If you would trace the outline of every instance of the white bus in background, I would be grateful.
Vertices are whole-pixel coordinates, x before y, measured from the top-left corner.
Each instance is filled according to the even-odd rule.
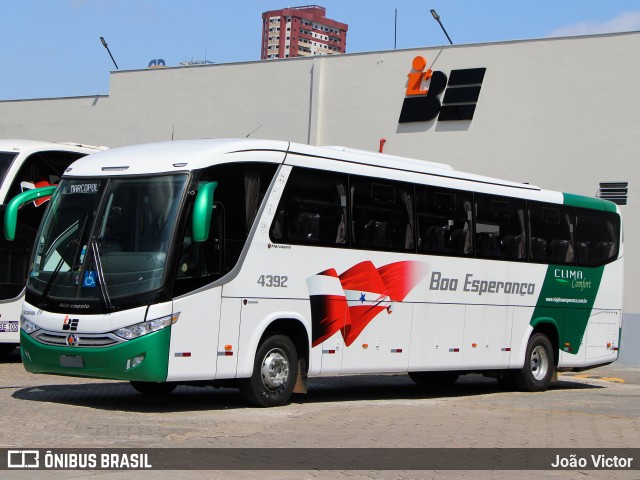
[[[418,383],[452,383],[463,373],[480,372],[526,391],[546,390],[555,371],[588,369],[617,360],[622,318],[623,251],[620,214],[615,204],[599,199],[543,190],[538,187],[458,172],[446,165],[334,147],[315,147],[284,142],[241,139],[180,141],[118,148],[76,161],[65,173],[41,225],[30,265],[20,332],[23,363],[28,372],[126,380],[145,394],[169,393],[178,383],[236,385],[250,403],[264,407],[286,403],[293,392],[306,392],[306,377],[348,374],[405,373]]]
[[[0,139],[0,220],[7,203],[18,194],[38,188],[56,185],[67,167],[78,158],[105,149],[70,143],[60,143],[26,140]],[[15,233],[15,240],[11,242],[7,241],[4,234],[0,234],[0,355],[10,353],[19,343],[18,327],[19,319],[22,309],[23,292],[27,277],[27,270],[32,246],[35,241],[35,236],[49,197],[45,196],[23,206]]]

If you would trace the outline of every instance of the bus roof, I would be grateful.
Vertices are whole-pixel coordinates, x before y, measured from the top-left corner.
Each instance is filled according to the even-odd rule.
[[[449,165],[417,159],[413,159],[337,146],[320,147],[275,140],[243,139],[211,139],[185,140],[144,144],[112,149],[93,155],[90,161],[81,159],[72,164],[65,175],[70,176],[95,176],[155,174],[200,169],[219,162],[224,162],[223,156],[231,153],[271,152],[266,161],[283,163],[286,154],[322,159],[331,159],[350,163],[432,175],[450,178],[537,191],[541,189],[535,186],[456,171]],[[242,159],[251,160],[251,155]]]
[[[380,153],[335,146],[323,147],[316,147],[292,143],[288,153],[296,153],[303,156],[323,158],[329,158],[345,162],[392,169],[407,172],[424,174],[458,180],[469,181],[484,184],[518,188],[524,190],[541,191],[540,187],[528,184],[515,182],[468,173],[454,170],[450,165],[422,160],[389,155]]]
[[[57,150],[70,151],[74,151],[84,153],[93,153],[105,150],[108,147],[100,146],[95,146],[69,142],[53,142],[22,139],[0,139],[0,151],[6,152],[23,153],[33,153],[39,151],[53,151]]]
[[[224,161],[221,157],[227,154],[254,151],[275,152],[279,154],[272,161],[282,162],[289,146],[289,142],[282,141],[251,139],[200,139],[172,141],[144,144],[115,148],[94,154],[89,162],[80,158],[70,166],[65,176],[102,176],[156,174],[200,169]]]
[[[519,189],[521,198],[533,198],[559,203],[566,201],[562,193],[544,190],[537,186],[458,171],[446,164],[402,157],[338,146],[313,146],[277,140],[234,138],[169,141],[136,145],[105,150],[77,160],[66,170],[65,177],[86,177],[159,174],[190,171],[229,161],[259,161],[331,169],[341,162],[345,164],[368,166],[412,174],[416,173],[451,180],[455,183],[466,182],[474,183],[477,187],[471,189],[481,191],[485,188],[506,187],[501,193],[508,196],[513,189]],[[615,205],[601,205],[602,200],[573,195],[568,197],[577,205],[606,210],[615,210]],[[331,160],[331,165],[322,161]],[[256,152],[262,153],[258,158]]]

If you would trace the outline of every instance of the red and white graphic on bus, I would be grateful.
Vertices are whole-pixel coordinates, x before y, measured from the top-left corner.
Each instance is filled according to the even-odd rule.
[[[376,268],[371,261],[364,261],[339,274],[332,268],[319,273],[307,279],[307,284],[310,296],[312,319],[312,347],[317,346],[340,330],[347,346],[351,345],[373,318],[384,311],[391,314],[393,302],[401,302],[417,284],[423,279],[427,272],[427,266],[424,262],[408,261],[396,262]]]
[[[35,189],[44,187],[53,186],[49,181],[45,180],[36,182],[32,182],[24,181],[20,183],[21,191],[23,192],[27,190]],[[35,207],[39,207],[40,206],[49,200],[50,200],[51,196],[47,196],[45,197],[39,198],[33,202]]]

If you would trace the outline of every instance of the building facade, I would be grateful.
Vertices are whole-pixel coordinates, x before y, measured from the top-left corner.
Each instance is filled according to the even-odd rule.
[[[449,164],[458,170],[532,184],[551,190],[595,196],[601,183],[628,182],[628,199],[622,210],[625,232],[625,311],[640,314],[640,278],[634,274],[640,270],[640,188],[640,89],[636,88],[640,70],[637,54],[640,49],[640,32],[479,44],[446,46],[253,62],[111,72],[109,95],[64,98],[0,101],[0,137],[73,141],[110,147],[164,140],[221,137],[254,137],[286,140],[315,145],[334,145],[376,151],[384,138],[384,153]]]
[[[326,18],[326,8],[314,5],[263,12],[262,16],[263,24],[261,54],[261,59],[289,58],[303,56],[328,55],[346,52],[346,40],[348,25],[337,21]]]

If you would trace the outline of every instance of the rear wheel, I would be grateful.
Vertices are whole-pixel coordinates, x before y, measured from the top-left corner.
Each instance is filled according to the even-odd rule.
[[[177,384],[170,382],[153,382],[131,381],[130,383],[134,389],[143,394],[151,396],[158,396],[167,395],[171,393],[177,386]]]
[[[452,385],[459,379],[459,372],[455,371],[442,371],[438,372],[409,372],[409,377],[415,382],[421,385],[424,385],[438,387],[447,387]]]
[[[554,371],[554,359],[552,346],[547,336],[541,333],[535,333],[529,340],[526,351],[525,362],[523,368],[515,373],[514,378],[518,389],[531,392],[538,391],[543,391],[547,389],[551,381]]]
[[[240,390],[243,396],[250,404],[261,407],[269,407],[283,405],[289,401],[296,382],[298,371],[298,359],[297,352],[293,343],[289,337],[282,335],[275,335],[266,339],[259,347],[256,353],[253,372],[251,378],[240,380]]]

